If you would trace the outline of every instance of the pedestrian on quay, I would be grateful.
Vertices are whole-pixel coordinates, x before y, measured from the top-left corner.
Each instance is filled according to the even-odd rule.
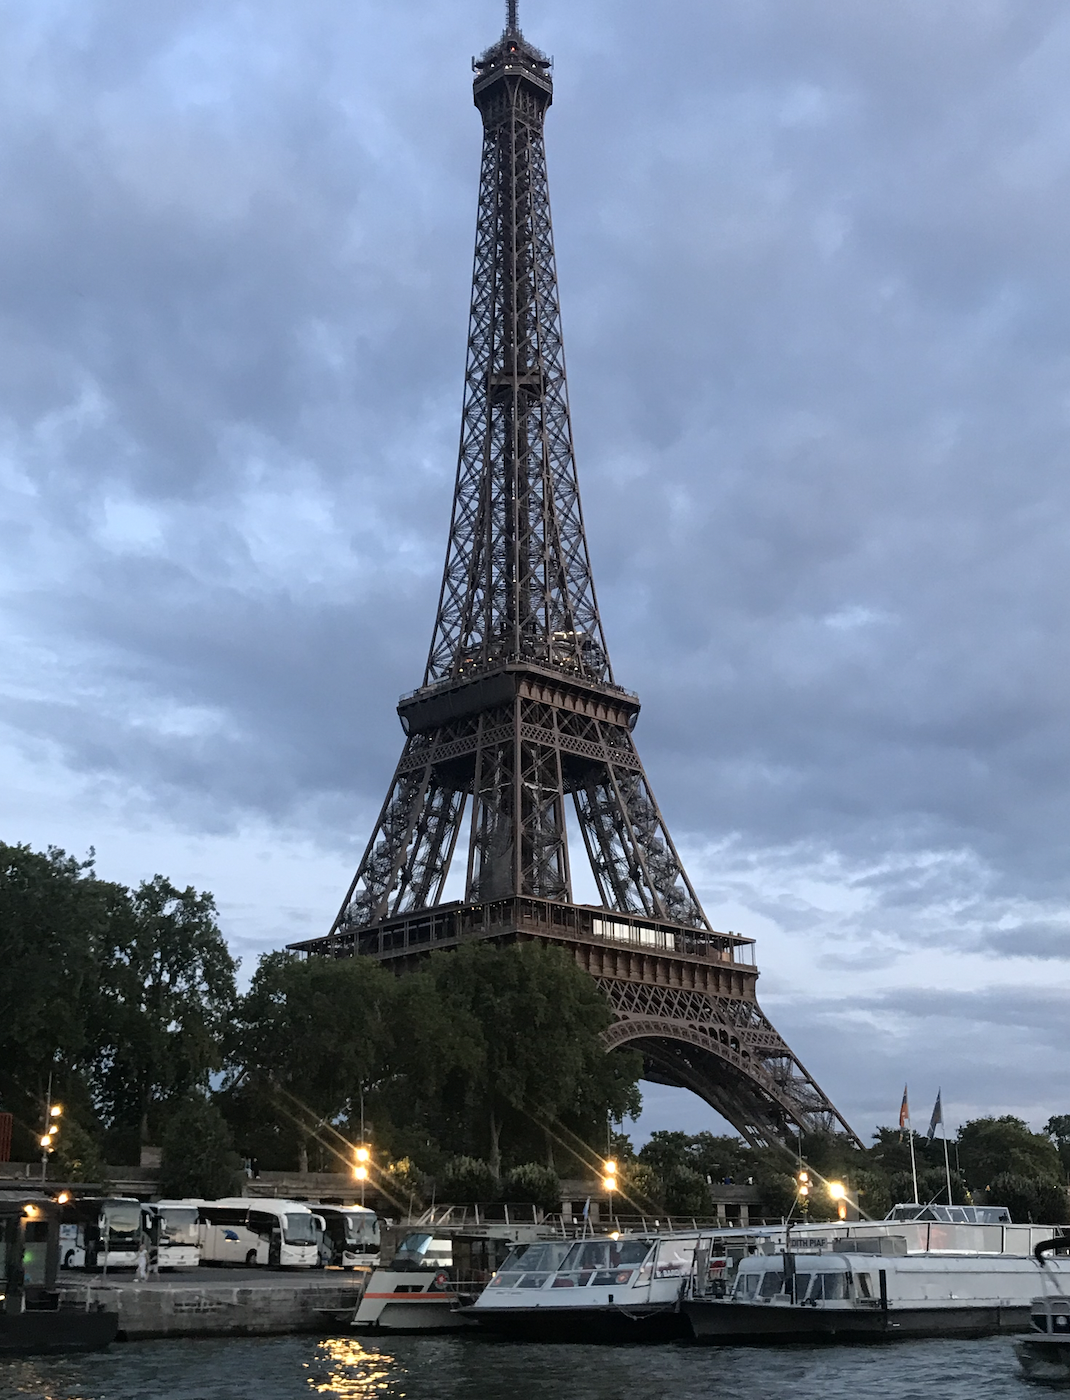
[[[139,1246],[136,1258],[136,1270],[135,1277],[138,1282],[147,1281],[149,1257],[146,1244],[143,1239]]]

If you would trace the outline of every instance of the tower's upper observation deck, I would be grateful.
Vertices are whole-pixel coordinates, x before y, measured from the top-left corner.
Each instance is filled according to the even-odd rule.
[[[507,9],[506,27],[500,40],[489,48],[477,59],[473,59],[473,68],[476,74],[473,87],[475,104],[483,111],[487,98],[504,79],[511,77],[520,79],[534,88],[542,95],[544,106],[548,106],[552,100],[551,60],[527,41],[520,31],[515,0],[510,0]]]

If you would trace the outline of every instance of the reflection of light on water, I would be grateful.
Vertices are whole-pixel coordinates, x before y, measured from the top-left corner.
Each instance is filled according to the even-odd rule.
[[[392,1388],[393,1381],[401,1378],[404,1372],[393,1356],[350,1339],[338,1338],[324,1341],[317,1346],[315,1358],[308,1365],[313,1374],[307,1379],[311,1389],[320,1394],[350,1397],[355,1400],[382,1395]]]

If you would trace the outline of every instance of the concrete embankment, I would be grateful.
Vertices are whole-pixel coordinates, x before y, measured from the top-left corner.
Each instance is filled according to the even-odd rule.
[[[344,1323],[358,1305],[366,1275],[337,1271],[293,1273],[203,1268],[138,1282],[127,1275],[103,1277],[69,1273],[62,1275],[60,1287],[83,1296],[86,1290],[109,1310],[118,1308],[120,1340],[183,1336],[238,1336],[325,1332]]]

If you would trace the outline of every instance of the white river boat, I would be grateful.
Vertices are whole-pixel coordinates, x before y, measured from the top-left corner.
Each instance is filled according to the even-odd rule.
[[[1048,1255],[1055,1249],[1068,1246],[1067,1240],[1059,1239],[1039,1243],[1035,1250],[1046,1292],[1032,1300],[1030,1315],[1031,1332],[1014,1346],[1024,1376],[1029,1380],[1070,1383],[1070,1297],[1064,1289],[1058,1276],[1050,1271]]]
[[[488,1330],[535,1339],[597,1341],[659,1341],[688,1335],[688,1327],[679,1307],[694,1265],[699,1232],[671,1236],[614,1234],[606,1237],[548,1241],[517,1245],[466,1314]]]
[[[467,1310],[520,1239],[544,1239],[554,1228],[538,1222],[534,1208],[497,1207],[498,1218],[487,1219],[486,1207],[444,1208],[428,1213],[428,1219],[402,1238],[390,1263],[373,1268],[351,1324],[357,1331],[374,1332],[457,1331],[475,1326]]]
[[[699,1295],[697,1289],[682,1305],[697,1340],[719,1343],[909,1338],[927,1336],[977,1336],[1027,1328],[1041,1268],[1030,1254],[940,1250],[908,1253],[907,1238],[888,1233],[869,1237],[833,1239],[823,1248],[801,1240],[775,1252],[756,1253],[739,1262],[730,1294],[722,1298]],[[1070,1259],[1050,1263],[1053,1273],[1070,1280]]]

